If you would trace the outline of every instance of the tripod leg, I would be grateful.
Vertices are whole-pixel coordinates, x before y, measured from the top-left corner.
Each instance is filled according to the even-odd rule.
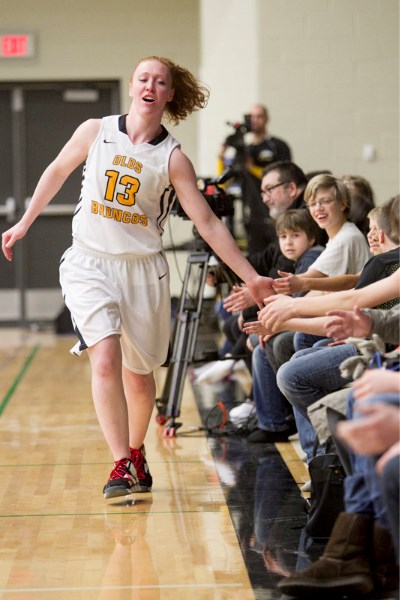
[[[167,420],[166,411],[168,402],[169,392],[171,385],[172,374],[173,370],[173,366],[170,357],[169,362],[161,396],[155,400],[157,412],[156,417],[156,422],[160,425],[164,425]],[[175,347],[176,334],[177,330],[177,320],[176,318],[174,328],[172,336],[171,346]]]
[[[188,259],[184,282],[177,319],[172,356],[170,366],[170,371],[167,375],[168,389],[163,391],[163,395],[168,396],[166,416],[170,420],[164,432],[165,436],[173,437],[181,424],[176,422],[176,418],[180,415],[181,402],[188,364],[193,360],[202,305],[204,288],[206,279],[209,256],[209,252],[197,252],[190,255]],[[196,290],[194,294],[189,291],[189,284],[193,282],[193,273],[194,269],[198,276],[195,280]]]

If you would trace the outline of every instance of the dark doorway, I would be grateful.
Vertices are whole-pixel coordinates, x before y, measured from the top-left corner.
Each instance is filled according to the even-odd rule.
[[[68,82],[0,83],[0,137],[2,150],[0,164],[0,234],[19,219],[26,207],[42,172],[55,157],[79,124],[89,118],[98,118],[119,112],[119,81],[100,81]],[[15,246],[13,263],[9,263],[2,257],[0,261],[0,325],[16,324],[21,325],[32,322],[52,321],[62,308],[63,304],[58,278],[59,259],[71,242],[71,218],[79,197],[82,169],[76,169],[50,204],[32,226],[24,239]]]

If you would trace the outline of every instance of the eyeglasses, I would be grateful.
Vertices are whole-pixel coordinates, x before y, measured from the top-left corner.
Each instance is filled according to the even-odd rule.
[[[321,200],[314,202],[312,202],[306,205],[309,210],[314,210],[318,204],[322,208],[330,205],[337,200],[335,199],[337,198],[332,198],[330,199]]]
[[[372,228],[374,229],[370,229],[367,234],[367,238],[372,239],[379,239],[379,236],[380,230],[376,228]]]
[[[269,195],[273,189],[286,184],[290,182],[282,182],[268,187],[263,190],[261,190],[261,194],[264,195]]]

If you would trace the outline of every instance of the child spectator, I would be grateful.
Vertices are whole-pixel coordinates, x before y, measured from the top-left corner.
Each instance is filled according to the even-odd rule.
[[[312,348],[296,353],[290,360],[280,367],[277,377],[278,387],[294,408],[296,418],[301,413],[305,420],[298,427],[301,446],[310,460],[312,453],[312,447],[316,436],[315,431],[311,425],[307,412],[308,407],[328,394],[341,388],[348,382],[340,373],[339,366],[346,358],[356,355],[356,349],[349,344],[339,346]],[[375,282],[386,278],[398,270],[400,262],[399,251],[399,238],[398,215],[395,219],[395,214],[399,207],[399,195],[384,204],[377,216],[382,247],[387,251],[371,258],[364,267],[357,283],[357,289],[365,287]],[[308,306],[304,313],[308,316],[316,314],[312,308],[314,298],[306,299],[301,298],[290,300],[291,303],[305,302]],[[399,301],[396,296],[392,301],[374,307],[388,309]],[[332,295],[333,302],[337,301],[339,308],[340,292]],[[319,304],[326,306],[329,295],[319,300]],[[291,329],[293,325],[289,321],[282,326],[286,329]],[[269,309],[265,308],[260,312],[260,319],[264,319],[264,314]],[[296,329],[302,330],[301,323],[297,322]],[[289,317],[290,311],[283,307],[285,314]],[[305,325],[310,320],[306,318]]]
[[[366,237],[369,230],[369,222],[368,224],[369,212],[375,207],[374,193],[370,183],[363,177],[355,175],[346,175],[342,177],[342,179],[348,189],[351,201],[349,216],[349,220],[355,224]]]
[[[350,207],[350,199],[347,186],[339,179],[330,174],[324,173],[312,178],[307,185],[304,196],[310,215],[319,228],[327,232],[329,239],[326,248],[312,264],[302,273],[298,272],[294,275],[282,273],[283,277],[274,283],[274,290],[287,294],[293,294],[298,291],[293,284],[311,278],[323,279],[333,275],[356,274],[361,270],[370,256],[368,246],[363,235],[355,225],[347,220]],[[252,370],[253,378],[260,376],[260,393],[263,388],[260,404],[270,414],[280,415],[280,429],[286,429],[281,420],[283,414],[287,412],[282,394],[270,392],[271,388],[276,391],[275,374],[280,366],[290,359],[295,350],[311,346],[317,341],[321,340],[321,336],[304,335],[286,332],[269,340],[265,346],[265,350],[259,349],[253,357]],[[278,441],[275,428],[275,419],[268,426],[251,433],[247,439],[251,442],[259,442]],[[304,419],[294,410],[298,429],[303,429],[300,424]],[[258,368],[259,374],[255,376],[254,368]],[[240,411],[240,406],[231,410]],[[319,292],[311,292],[312,296]],[[303,292],[309,291],[303,288]]]
[[[307,271],[324,249],[324,247],[319,245],[315,245],[318,232],[318,227],[307,211],[301,209],[293,210],[287,211],[279,216],[276,221],[276,230],[279,242],[280,250],[285,257],[295,262],[295,274],[300,274]],[[294,295],[304,295],[302,293]]]
[[[295,430],[291,428],[288,419],[292,414],[292,409],[279,390],[276,384],[275,372],[269,363],[264,352],[264,345],[255,347],[252,358],[253,392],[253,398],[234,408],[229,413],[231,421],[235,424],[239,424],[244,421],[256,411],[258,420],[258,428],[248,436],[248,441],[257,442],[265,442],[286,441]],[[308,212],[303,209],[290,209],[278,216],[276,223],[276,231],[281,252],[287,258],[295,262],[295,274],[304,273],[324,250],[323,246],[315,245],[318,227]],[[268,401],[265,401],[265,390],[268,389]],[[283,333],[278,336],[282,338],[287,334]]]

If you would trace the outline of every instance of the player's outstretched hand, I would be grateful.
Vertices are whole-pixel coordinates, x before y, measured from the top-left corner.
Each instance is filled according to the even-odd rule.
[[[19,222],[9,229],[2,234],[2,250],[4,255],[7,260],[12,261],[13,255],[12,248],[16,241],[24,237],[26,233],[26,228]]]
[[[264,306],[265,299],[272,295],[276,294],[275,293],[272,286],[273,282],[273,278],[267,277],[258,276],[246,282],[248,289],[250,293],[253,297],[256,303],[260,308]]]

